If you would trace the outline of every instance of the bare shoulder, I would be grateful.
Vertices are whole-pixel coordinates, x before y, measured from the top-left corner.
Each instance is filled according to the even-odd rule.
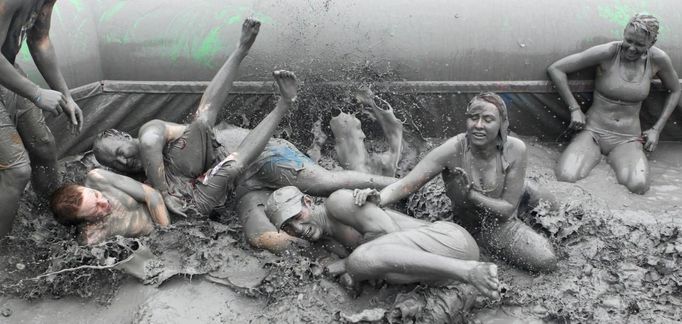
[[[527,148],[525,143],[520,139],[512,136],[508,136],[505,146],[504,150],[507,155],[506,157],[509,159],[509,162],[513,162],[520,159],[524,159],[527,154]]]
[[[669,56],[666,52],[659,48],[655,46],[652,46],[649,50],[651,53],[651,57],[655,64],[659,66],[672,66],[671,60]]]
[[[91,170],[87,173],[85,181],[85,186],[88,187],[99,190],[106,190],[110,185],[111,175],[115,173],[105,170],[106,169],[98,168]]]

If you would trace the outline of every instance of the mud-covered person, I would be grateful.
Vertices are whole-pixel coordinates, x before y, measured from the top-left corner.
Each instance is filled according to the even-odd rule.
[[[479,261],[479,249],[473,237],[462,227],[450,222],[429,223],[373,204],[367,204],[361,208],[352,208],[356,200],[351,190],[340,190],[335,192],[321,205],[314,205],[311,196],[305,195],[295,187],[289,186],[274,191],[267,201],[265,209],[267,216],[276,227],[289,235],[313,242],[330,238],[352,251],[348,257],[328,266],[328,271],[333,275],[341,275],[344,284],[352,287],[362,281],[377,279],[397,284],[420,283],[444,284],[451,281],[459,281],[471,284],[487,297],[497,298],[499,284],[496,265]]]
[[[88,174],[85,186],[72,184],[61,187],[52,195],[51,208],[57,220],[65,225],[79,225],[81,230],[80,237],[85,244],[95,244],[117,235],[132,237],[149,234],[154,228],[154,223],[163,226],[168,224],[167,206],[160,191],[125,176],[99,169],[95,169]],[[206,215],[214,208],[220,205],[233,190],[237,179],[261,152],[284,115],[288,112],[292,101],[296,96],[296,80],[293,73],[285,71],[276,71],[275,77],[279,85],[282,96],[274,110],[259,123],[244,139],[237,150],[226,156],[222,156],[217,152],[211,152],[212,145],[196,145],[195,141],[205,140],[209,134],[190,133],[199,138],[182,137],[188,142],[203,150],[190,157],[195,160],[212,156],[213,166],[195,181],[186,180],[188,184],[183,196],[188,206],[202,215]],[[211,130],[204,125],[197,129]]]
[[[678,76],[668,55],[655,45],[659,28],[659,21],[649,14],[637,14],[630,19],[625,28],[622,41],[615,41],[595,46],[578,53],[567,56],[555,62],[548,67],[547,71],[571,113],[571,121],[569,128],[578,131],[560,157],[555,170],[557,179],[561,181],[574,182],[586,177],[600,161],[603,154],[607,156],[607,161],[614,171],[618,182],[634,193],[643,194],[649,190],[651,178],[648,162],[644,150],[651,152],[655,150],[659,140],[659,136],[668,119],[678,104],[681,92]],[[596,67],[595,86],[592,105],[585,115],[570,89],[566,75],[589,67]],[[661,115],[651,128],[642,132],[640,121],[640,112],[643,101],[649,96],[652,79],[657,76],[661,80],[664,87],[668,90]]]
[[[0,43],[2,43],[2,56],[0,56],[0,193],[0,238],[4,237],[10,230],[18,208],[20,197],[28,181],[32,178],[33,188],[41,198],[47,199],[60,183],[56,167],[57,159],[54,137],[45,123],[42,110],[57,114],[65,112],[74,128],[80,130],[82,126],[82,112],[71,96],[66,83],[58,67],[54,49],[49,35],[52,11],[56,0],[0,0]],[[51,89],[43,89],[29,80],[17,64],[15,60],[25,39],[36,65]]]
[[[166,208],[170,211],[182,215],[187,210],[191,209],[202,215],[206,215],[212,210],[223,203],[225,199],[234,189],[238,178],[263,150],[283,116],[287,113],[295,101],[297,92],[297,82],[294,74],[287,71],[275,71],[273,75],[279,87],[280,97],[273,111],[245,136],[237,148],[229,154],[214,140],[213,126],[220,106],[224,101],[235,77],[237,67],[253,43],[258,32],[260,22],[247,18],[242,27],[242,36],[237,48],[231,55],[210,83],[200,102],[194,121],[188,125],[182,125],[160,121],[153,121],[143,125],[141,132],[145,134],[139,140],[124,136],[115,136],[100,142],[98,157],[125,171],[140,171],[147,169],[149,178],[156,187],[155,180],[168,187],[173,185],[172,195],[155,187],[161,194]],[[68,198],[66,194],[60,191],[52,197],[51,206],[55,214],[64,213],[81,213],[81,201]],[[115,184],[123,178],[113,173],[100,173],[106,182]],[[124,235],[129,231],[137,233],[134,229],[116,229],[107,231],[108,235]],[[125,215],[108,216],[129,219],[133,216],[121,210]],[[158,154],[146,154],[158,149]],[[172,162],[164,165],[163,160]],[[167,154],[162,156],[161,149]],[[79,215],[70,215],[71,219]]]
[[[348,213],[361,213],[366,199],[383,207],[394,203],[415,192],[438,174],[442,174],[447,195],[452,201],[453,217],[473,235],[480,246],[519,267],[536,271],[553,271],[557,266],[557,258],[553,248],[547,239],[519,220],[516,214],[529,210],[543,198],[554,204],[554,197],[548,193],[541,193],[537,185],[524,181],[527,164],[527,153],[524,141],[507,135],[509,123],[506,105],[501,97],[494,93],[486,92],[476,96],[470,101],[466,111],[466,132],[451,138],[430,152],[403,178],[379,192],[369,189],[356,191],[357,203],[360,207],[347,205]]]
[[[237,207],[247,240],[254,247],[265,249],[275,253],[298,247],[304,242],[278,230],[265,214],[264,206],[272,191],[281,187],[292,185],[304,192],[317,197],[325,197],[337,190],[345,188],[364,188],[369,185],[379,189],[396,181],[394,177],[401,154],[403,130],[403,125],[396,117],[390,104],[373,93],[368,86],[361,86],[352,93],[353,97],[362,107],[362,113],[366,113],[379,124],[389,148],[384,152],[369,153],[364,144],[365,135],[362,130],[360,121],[352,114],[338,112],[329,122],[334,138],[336,155],[344,170],[329,171],[317,164],[298,150],[289,142],[278,139],[272,140],[258,159],[249,169],[238,188],[237,194],[239,198]]]

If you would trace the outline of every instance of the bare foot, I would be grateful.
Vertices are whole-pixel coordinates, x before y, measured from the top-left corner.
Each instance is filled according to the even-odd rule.
[[[294,101],[297,96],[297,80],[295,74],[291,72],[283,70],[278,70],[273,72],[273,75],[278,86],[282,98],[288,101]]]
[[[242,30],[241,37],[239,43],[239,47],[245,50],[249,50],[253,44],[258,34],[261,23],[256,19],[252,17],[248,17],[244,22],[242,26]]]
[[[477,263],[469,271],[467,277],[468,283],[472,285],[480,291],[483,295],[493,299],[497,299],[500,297],[499,290],[499,281],[497,275],[497,267],[495,264],[484,262],[471,261]]]

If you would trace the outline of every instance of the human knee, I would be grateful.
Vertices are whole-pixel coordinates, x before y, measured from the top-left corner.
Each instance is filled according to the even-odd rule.
[[[26,164],[2,171],[4,176],[12,180],[9,182],[16,186],[21,187],[22,191],[23,189],[30,179],[32,170],[30,165],[28,163]]]
[[[26,143],[26,147],[31,157],[32,162],[36,162],[49,161],[56,160],[56,156],[55,141],[53,137],[46,134],[42,136],[37,136],[32,140],[30,142]]]
[[[639,194],[641,195],[646,193],[649,189],[650,188],[650,184],[648,180],[643,177],[636,177],[638,178],[631,179],[625,183],[624,184],[632,193]]]
[[[380,257],[381,249],[376,246],[372,244],[365,244],[359,246],[350,254],[346,260],[346,268],[347,272],[355,276],[359,275],[364,274],[371,265],[375,265],[381,261]]]
[[[553,250],[546,250],[544,251],[537,251],[532,260],[528,264],[529,270],[539,272],[547,273],[552,272],[556,270],[558,266],[558,259],[555,254]]]
[[[578,172],[576,169],[566,167],[559,164],[556,169],[555,172],[556,177],[558,181],[573,183],[581,179]]]

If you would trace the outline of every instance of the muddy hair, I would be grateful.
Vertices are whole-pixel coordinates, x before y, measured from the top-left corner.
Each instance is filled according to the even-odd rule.
[[[119,130],[113,129],[108,129],[99,133],[96,137],[94,141],[92,150],[96,158],[99,156],[100,152],[99,148],[101,147],[103,139],[105,138],[116,137],[127,140],[131,140],[134,138],[130,134]]]
[[[505,101],[497,94],[493,92],[482,92],[471,99],[468,104],[466,111],[468,113],[475,103],[480,102],[486,102],[494,105],[498,110],[501,120],[500,126],[500,130],[498,136],[498,143],[497,145],[498,149],[502,150],[507,139],[508,134],[509,124],[508,113]]]
[[[636,13],[630,20],[626,26],[626,30],[630,27],[634,28],[635,31],[643,31],[647,36],[650,42],[649,46],[652,46],[656,43],[659,30],[659,21],[653,15],[641,13]]]
[[[66,184],[57,189],[51,196],[50,203],[50,208],[52,211],[56,220],[60,223],[66,226],[78,225],[81,221],[76,217],[83,200],[81,186],[74,184]]]

